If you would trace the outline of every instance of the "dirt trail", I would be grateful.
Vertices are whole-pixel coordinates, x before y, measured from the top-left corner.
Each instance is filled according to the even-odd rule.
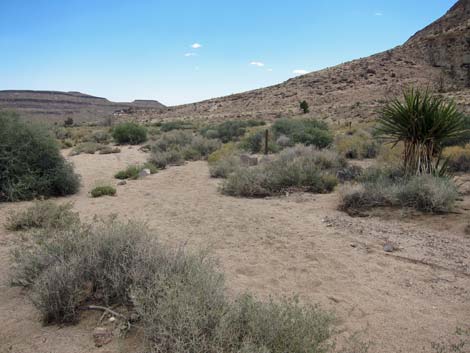
[[[66,199],[73,201],[82,218],[89,220],[95,215],[117,214],[123,218],[134,218],[146,221],[163,241],[176,245],[187,244],[190,248],[208,247],[219,260],[226,274],[228,289],[231,294],[249,290],[262,297],[298,294],[302,301],[318,303],[336,313],[341,322],[340,327],[348,333],[361,331],[364,338],[374,343],[370,351],[382,353],[430,351],[430,342],[452,333],[458,325],[468,324],[470,313],[470,239],[463,235],[463,223],[468,214],[399,219],[395,217],[381,218],[352,218],[336,210],[338,194],[322,195],[294,194],[286,197],[266,199],[240,199],[223,196],[217,192],[218,181],[209,178],[207,164],[203,162],[193,162],[181,167],[174,167],[151,176],[119,186],[117,196],[92,199],[86,194],[97,180],[108,180],[114,184],[113,173],[130,163],[144,161],[147,157],[136,149],[125,149],[118,155],[82,155],[71,158],[82,175],[84,187],[80,193]],[[90,335],[95,317],[89,316],[77,327],[42,327],[30,302],[18,288],[10,288],[6,282],[9,263],[7,255],[14,236],[0,227],[0,314],[3,319],[0,328],[0,352],[131,352],[132,340],[118,341],[101,349],[93,348]],[[0,205],[0,223],[4,221],[6,210],[26,207],[27,203]],[[382,249],[386,240],[393,242],[399,250],[388,256]]]

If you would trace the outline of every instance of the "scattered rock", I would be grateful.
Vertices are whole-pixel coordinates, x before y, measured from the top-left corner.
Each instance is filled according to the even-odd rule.
[[[148,176],[152,174],[151,173],[150,169],[144,168],[146,169],[142,169],[139,173],[139,178],[143,178]]]
[[[127,184],[127,181],[126,180],[122,180],[117,183],[118,186],[122,186]]]
[[[94,343],[96,347],[101,347],[111,342],[113,335],[111,331],[106,328],[102,327],[98,327],[94,329],[93,333],[93,337]]]
[[[395,250],[394,246],[390,243],[386,243],[383,247],[383,249],[385,252],[390,253],[394,251]]]

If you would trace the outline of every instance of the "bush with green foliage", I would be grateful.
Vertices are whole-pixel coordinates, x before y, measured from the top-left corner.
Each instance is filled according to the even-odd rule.
[[[38,197],[62,196],[76,193],[79,189],[80,183],[78,175],[74,173],[73,166],[63,158],[60,152],[60,148],[56,140],[44,127],[21,121],[15,113],[0,112],[0,201],[11,201],[28,200]]]
[[[294,298],[281,301],[261,301],[248,294],[241,295],[232,300],[226,294],[223,274],[217,270],[215,261],[202,252],[190,253],[183,249],[174,250],[164,245],[142,225],[134,222],[122,223],[115,220],[96,221],[91,225],[72,225],[65,230],[41,231],[29,234],[29,242],[21,244],[15,253],[15,265],[12,279],[14,284],[29,288],[34,305],[38,308],[45,323],[76,323],[84,306],[91,302],[97,305],[127,308],[124,312],[138,320],[136,324],[143,328],[146,351],[158,353],[251,353],[256,352],[289,353],[325,353],[333,351],[334,320],[332,315],[313,305],[302,305]]]
[[[90,193],[93,198],[96,198],[104,196],[115,196],[116,194],[116,188],[110,185],[98,185],[91,190]]]
[[[75,146],[70,153],[70,156],[74,156],[79,155],[83,153],[86,154],[94,154],[103,150],[107,150],[111,147],[95,142],[84,142]]]
[[[309,107],[308,103],[304,100],[299,103],[300,108],[304,114],[310,113],[309,112]]]
[[[129,144],[134,145],[142,143],[147,141],[147,130],[145,127],[135,123],[130,122],[126,122],[115,126],[112,130],[112,136],[115,141],[120,144]]]
[[[263,125],[267,124],[263,121],[257,120],[231,120],[215,125],[209,125],[201,129],[201,133],[204,137],[212,139],[216,138],[220,140],[224,143],[227,143],[231,141],[238,141],[246,132],[248,127],[254,127]]]
[[[272,126],[272,130],[275,138],[277,139],[283,136],[289,138],[292,144],[303,144],[308,146],[311,145],[320,148],[324,148],[330,146],[333,141],[333,137],[331,133],[328,129],[328,125],[326,123],[312,119],[292,119],[282,118],[275,121],[275,122]]]
[[[226,195],[250,197],[264,197],[272,195],[278,195],[290,189],[294,189],[317,193],[327,193],[332,191],[337,184],[336,172],[347,165],[345,159],[339,157],[335,152],[326,150],[322,151],[318,150],[313,147],[297,146],[298,147],[286,149],[282,152],[274,159],[252,167],[237,168],[227,178],[222,185],[221,191]]]
[[[160,135],[155,141],[151,148],[151,155],[149,161],[154,164],[159,168],[165,168],[169,165],[179,165],[183,163],[187,160],[199,160],[207,158],[211,153],[217,150],[220,146],[220,142],[214,139],[208,139],[199,135],[196,135],[188,131],[178,130],[174,130]]]
[[[240,159],[240,155],[236,154],[225,156],[225,157],[221,159],[209,164],[209,168],[210,176],[214,178],[226,178],[232,173],[242,167],[242,164]]]
[[[153,164],[148,162],[142,165],[137,164],[131,165],[130,165],[125,169],[120,171],[115,174],[115,178],[120,180],[129,179],[134,180],[139,178],[139,176],[140,172],[144,169],[149,169],[151,174],[154,174],[158,172],[158,171],[157,167]]]
[[[347,158],[352,159],[374,158],[378,155],[380,146],[378,142],[371,136],[371,134],[364,130],[358,130],[351,133],[341,134],[336,136],[335,141],[335,149],[342,155]]]
[[[259,130],[248,134],[240,140],[240,146],[241,149],[249,152],[254,154],[258,153],[265,152],[265,144],[266,134],[265,130],[260,131]],[[275,153],[281,151],[282,147],[276,144],[273,140],[272,134],[268,133],[268,153]]]
[[[174,120],[176,121],[163,122],[159,125],[161,133],[162,132],[168,132],[174,130],[191,130],[195,127],[194,126],[191,122],[182,120]]]
[[[58,204],[52,201],[35,201],[32,206],[28,207],[26,210],[14,212],[9,215],[7,219],[6,228],[13,231],[27,230],[33,228],[60,229],[66,228],[71,224],[79,222],[79,217],[78,213],[72,211],[73,207],[73,203]]]
[[[352,187],[347,187],[341,191],[341,202],[340,209],[354,213],[357,211],[366,210],[376,207],[392,207],[409,208],[428,213],[442,213],[451,211],[458,197],[457,187],[450,178],[429,175],[409,176],[404,175],[403,171],[399,169],[384,169],[371,168],[364,173],[359,179],[359,184]]]

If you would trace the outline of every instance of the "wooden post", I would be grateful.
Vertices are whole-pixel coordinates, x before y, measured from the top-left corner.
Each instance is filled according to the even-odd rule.
[[[269,135],[269,131],[270,130],[266,129],[265,134],[265,155],[268,155],[268,143]]]

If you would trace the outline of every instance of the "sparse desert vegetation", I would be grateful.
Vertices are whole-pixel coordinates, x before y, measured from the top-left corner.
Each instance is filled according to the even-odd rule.
[[[115,196],[117,191],[116,192],[116,188],[110,185],[104,185],[106,184],[102,185],[98,185],[93,188],[90,192],[91,197],[96,198],[104,196]]]
[[[134,145],[142,143],[147,140],[147,130],[145,127],[135,123],[129,122],[126,123],[122,123],[116,126],[112,130],[112,136],[115,141],[120,144],[129,144]]]

